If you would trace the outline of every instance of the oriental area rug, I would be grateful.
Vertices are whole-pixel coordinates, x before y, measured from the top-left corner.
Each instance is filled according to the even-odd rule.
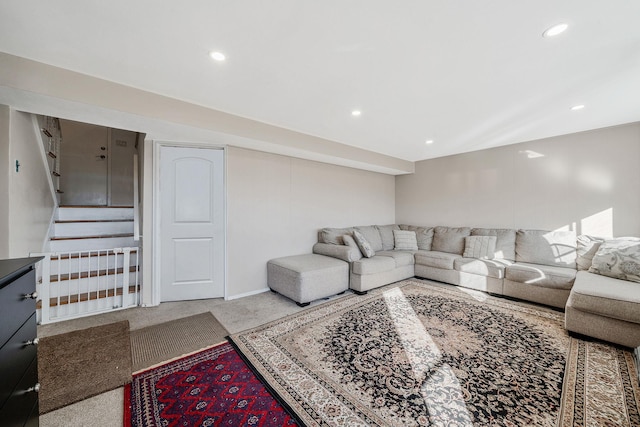
[[[125,387],[125,404],[124,425],[140,427],[215,426],[295,426],[296,424],[285,410],[272,396],[243,361],[231,345],[227,342],[134,375],[132,383]]]
[[[570,337],[564,329],[562,313],[454,287],[444,287],[417,280],[409,280],[371,291],[365,296],[347,297],[309,309],[268,324],[231,336],[232,341],[258,374],[302,423],[311,426],[451,426],[588,426],[595,425],[640,426],[639,401],[640,393],[632,353],[625,349]]]

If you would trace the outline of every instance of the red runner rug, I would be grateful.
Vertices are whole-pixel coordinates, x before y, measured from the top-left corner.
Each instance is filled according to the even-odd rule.
[[[225,343],[142,372],[133,376],[133,382],[125,388],[125,410],[124,425],[140,427],[161,426],[165,427],[182,426],[293,426],[297,425],[283,407],[268,391],[229,343]]]

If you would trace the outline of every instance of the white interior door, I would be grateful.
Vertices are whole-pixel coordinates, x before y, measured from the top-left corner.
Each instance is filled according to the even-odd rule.
[[[224,264],[225,255],[224,232],[224,151],[219,149],[185,148],[160,146],[160,187],[159,195],[160,217],[161,301],[170,301],[224,297]]]

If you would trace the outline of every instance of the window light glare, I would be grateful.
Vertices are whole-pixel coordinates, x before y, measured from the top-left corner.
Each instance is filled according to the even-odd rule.
[[[356,117],[361,115],[361,111],[359,110],[353,110],[351,114]]]
[[[564,23],[560,23],[549,28],[543,32],[543,37],[547,38],[556,36],[562,33],[567,30],[568,26],[568,24]]]
[[[433,144],[434,141],[430,139],[428,140],[426,140],[425,143],[426,144],[428,145]]]
[[[582,105],[576,105],[572,107],[571,108],[572,111],[575,111],[580,110],[585,108],[585,105],[584,105],[580,104]]]
[[[223,53],[215,51],[211,51],[209,55],[211,58],[217,61],[223,61],[227,58],[226,57]]]

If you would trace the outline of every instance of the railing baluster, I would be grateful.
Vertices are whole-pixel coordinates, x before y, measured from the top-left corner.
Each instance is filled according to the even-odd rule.
[[[41,324],[70,319],[139,305],[141,301],[138,264],[140,259],[138,247],[103,249],[64,253],[32,253],[31,256],[44,256],[43,260],[36,264],[36,276],[41,278],[38,292],[41,298],[40,319]],[[130,298],[129,289],[131,285],[135,294]],[[73,268],[77,268],[77,276],[72,276]],[[54,270],[52,264],[55,260],[58,269]],[[55,310],[51,303],[52,297],[55,303]],[[129,270],[135,266],[132,276]],[[57,278],[55,282],[50,281],[52,277]],[[72,303],[72,296],[77,301]],[[123,279],[117,278],[120,273]],[[113,255],[113,262],[109,259]],[[121,289],[121,295],[117,294]],[[71,281],[75,282],[72,287]]]
[[[51,254],[44,254],[44,259],[40,262],[41,266],[42,275],[41,282],[41,323],[44,324],[48,323],[50,320],[50,278],[51,258]]]

